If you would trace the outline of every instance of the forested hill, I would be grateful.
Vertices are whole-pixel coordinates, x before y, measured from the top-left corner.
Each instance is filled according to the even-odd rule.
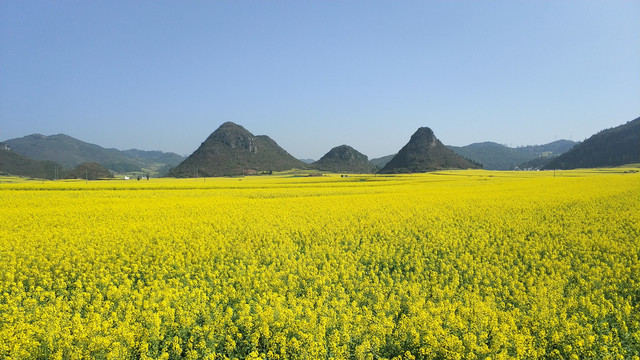
[[[566,153],[556,158],[545,167],[547,169],[565,169],[586,168],[614,166],[640,162],[640,117],[619,126],[601,131],[576,146]]]
[[[263,135],[258,136],[254,135],[240,125],[227,121],[216,130],[202,143],[200,147],[185,160],[169,172],[169,176],[177,177],[220,176],[227,176],[258,173],[262,172],[287,170],[295,168],[306,168],[307,164],[295,158],[283,149],[273,140],[267,136]]]
[[[556,141],[542,145],[534,145],[519,147],[510,147],[493,142],[487,142],[475,143],[461,147],[453,146],[447,146],[457,153],[469,159],[482,164],[484,169],[491,170],[511,170],[535,159],[550,159],[556,157],[572,148],[577,143],[567,140],[558,140]]]
[[[312,167],[321,171],[327,171],[339,173],[376,173],[376,166],[369,162],[368,157],[347,145],[341,145],[333,148],[319,160],[311,164]]]
[[[60,134],[47,136],[39,134],[34,134],[4,141],[14,152],[31,159],[56,162],[68,169],[73,168],[84,162],[96,162],[115,172],[120,173],[143,171],[155,174],[162,173],[163,168],[174,166],[184,159],[178,154],[155,151],[129,150],[123,151],[112,148],[104,148],[98,145],[85,142],[64,134]]]
[[[60,176],[63,167],[55,162],[34,160],[21,155],[13,151],[7,146],[1,143],[0,144],[0,175],[9,175],[45,179],[53,179]]]
[[[480,166],[464,158],[442,144],[436,137],[431,129],[427,127],[421,127],[412,135],[409,141],[379,172],[388,174],[399,173],[415,173],[447,169],[456,169],[479,168]]]

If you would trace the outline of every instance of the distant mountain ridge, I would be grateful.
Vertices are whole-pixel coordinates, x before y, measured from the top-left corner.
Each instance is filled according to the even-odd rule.
[[[545,158],[550,159],[559,155],[571,149],[576,143],[568,140],[559,140],[543,145],[533,145],[513,148],[493,142],[488,142],[474,143],[463,147],[447,146],[457,153],[469,159],[482,164],[484,169],[491,170],[512,170],[518,167],[522,167],[523,164],[539,158]]]
[[[54,162],[48,161],[40,161],[31,159],[21,155],[11,150],[9,146],[0,143],[0,175],[9,175],[45,179],[55,179],[61,177],[62,170],[62,166]]]
[[[307,168],[307,164],[295,158],[283,149],[273,140],[265,135],[255,136],[243,127],[231,122],[226,122],[217,129],[201,144],[199,148],[176,167],[170,171],[168,175],[176,177],[219,176],[228,176],[257,173],[261,172],[280,171],[296,168],[301,169]]]
[[[544,167],[547,169],[568,169],[601,167],[618,166],[627,164],[640,162],[640,117],[621,125],[613,128],[603,130],[580,143],[567,152],[557,157]]]
[[[15,152],[31,159],[56,162],[68,169],[75,167],[82,163],[91,162],[98,163],[115,172],[121,173],[146,171],[156,174],[160,173],[163,167],[176,166],[184,157],[173,153],[166,153],[158,151],[127,150],[123,151],[111,148],[107,149],[97,145],[85,142],[64,134],[60,134],[47,136],[39,134],[33,134],[20,138],[6,140],[5,143]]]
[[[94,144],[87,143],[64,134],[47,136],[36,134],[0,142],[0,173],[47,179],[60,178],[71,168],[82,163],[95,162],[117,173],[144,171],[152,175],[165,174],[175,165],[170,175],[179,177],[236,175],[295,169],[319,169],[330,172],[373,172],[373,166],[377,166],[384,173],[420,172],[451,168],[470,168],[480,164],[489,170],[510,170],[516,168],[548,168],[567,169],[579,167],[615,166],[640,162],[640,117],[619,126],[603,130],[581,143],[561,139],[548,144],[512,148],[492,142],[476,143],[461,147],[442,145],[429,128],[420,128],[397,154],[369,160],[365,155],[346,145],[335,147],[319,160],[310,165],[293,157],[268,136],[255,136],[239,125],[229,122],[223,124],[207,138],[188,159],[173,153],[155,151],[106,149]]]
[[[134,149],[120,151],[125,155],[132,159],[136,159],[144,163],[150,161],[158,163],[169,164],[178,164],[185,159],[184,157],[175,153],[158,151],[150,151]]]
[[[379,169],[383,168],[397,153],[395,154],[387,155],[382,157],[370,159],[372,160],[369,161]]]
[[[106,149],[94,144],[87,143],[64,134],[60,134],[47,136],[40,134],[33,134],[20,138],[6,140],[5,143],[10,146],[12,150],[24,156],[38,160],[43,160],[54,161],[68,168],[72,168],[84,162],[93,161],[101,163],[106,163],[124,161],[128,160],[115,149]]]
[[[312,167],[321,171],[328,171],[336,173],[376,173],[376,166],[370,163],[367,156],[359,152],[353,148],[347,145],[341,145],[333,148],[319,160],[311,164]]]
[[[426,127],[421,127],[412,135],[409,141],[379,172],[388,174],[397,173],[415,173],[447,169],[458,169],[479,168],[480,166],[475,164],[452,151],[441,143],[430,128]]]

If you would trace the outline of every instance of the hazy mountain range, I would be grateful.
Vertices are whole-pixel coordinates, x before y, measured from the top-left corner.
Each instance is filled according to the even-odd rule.
[[[7,140],[0,144],[0,173],[40,178],[61,178],[82,163],[97,163],[113,173],[126,174],[136,173],[157,176],[169,175],[179,177],[241,175],[287,170],[294,168],[343,173],[404,172],[420,172],[445,168],[467,168],[480,166],[489,170],[510,170],[516,168],[564,168],[612,166],[640,162],[640,117],[620,126],[602,131],[581,143],[561,139],[548,144],[512,148],[492,142],[476,143],[461,147],[442,145],[429,128],[420,128],[398,153],[370,160],[363,154],[345,144],[334,148],[317,161],[296,159],[266,135],[254,135],[241,126],[230,122],[223,124],[207,138],[196,151],[187,158],[174,153],[132,149],[123,151],[84,142],[64,134],[46,136],[38,134]]]
[[[571,149],[577,143],[567,140],[560,140],[542,145],[535,145],[512,148],[493,142],[488,142],[476,143],[461,147],[449,146],[450,149],[463,156],[483,165],[483,168],[489,170],[512,170],[532,160],[539,158],[553,158]]]
[[[111,148],[104,148],[98,145],[88,143],[64,134],[60,134],[47,136],[39,134],[34,134],[23,137],[4,141],[5,145],[12,151],[25,157],[36,160],[53,162],[59,164],[60,171],[72,169],[83,163],[91,162],[98,163],[116,173],[130,173],[134,172],[149,173],[156,175],[165,175],[169,169],[177,165],[185,159],[177,154],[158,151],[146,151],[134,149],[123,151]]]

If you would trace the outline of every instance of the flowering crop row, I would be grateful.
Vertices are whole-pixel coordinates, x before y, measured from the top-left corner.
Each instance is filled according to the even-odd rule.
[[[289,359],[415,359],[603,358],[638,359],[640,342],[640,174],[611,171],[540,173],[456,171],[406,176],[296,178],[280,176],[222,179],[80,182],[30,182],[0,185],[0,358],[25,359],[217,359],[238,358]]]

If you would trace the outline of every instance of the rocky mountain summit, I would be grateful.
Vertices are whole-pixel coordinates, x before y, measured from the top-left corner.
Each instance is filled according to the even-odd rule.
[[[220,176],[228,176],[254,174],[264,172],[289,170],[295,168],[304,168],[308,165],[295,158],[283,149],[273,140],[265,135],[256,136],[240,125],[227,121],[216,130],[201,144],[199,148],[180,164],[169,172],[169,176],[177,177]]]
[[[415,173],[448,169],[458,169],[479,168],[480,166],[468,160],[457,154],[448,148],[439,141],[431,129],[427,127],[421,127],[412,135],[409,141],[379,172],[388,174],[399,173]]]
[[[376,169],[375,165],[370,163],[367,156],[359,152],[350,146],[346,145],[341,145],[333,148],[319,160],[311,164],[312,167],[321,171],[326,171],[338,173],[375,173]]]

